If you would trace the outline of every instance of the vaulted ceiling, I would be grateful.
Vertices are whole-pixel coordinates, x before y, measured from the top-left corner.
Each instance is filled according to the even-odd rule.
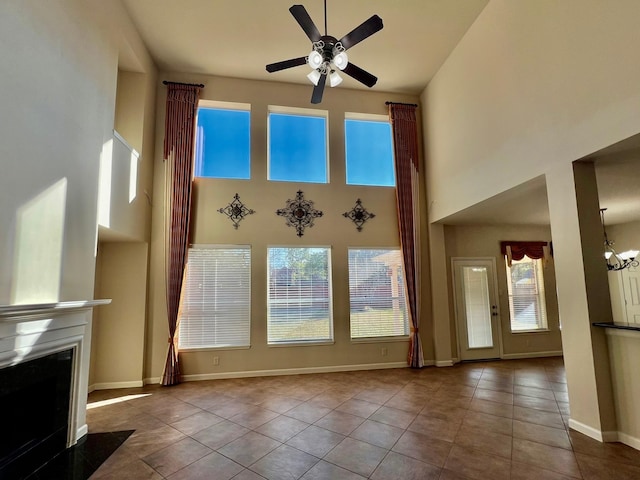
[[[159,69],[166,72],[181,72],[291,83],[309,84],[306,76],[310,68],[305,65],[274,73],[266,73],[265,64],[307,55],[311,49],[310,42],[289,11],[294,2],[303,4],[319,30],[324,33],[324,0],[122,0]],[[486,6],[487,0],[327,0],[327,34],[339,38],[376,13],[383,19],[384,29],[349,50],[349,61],[379,77],[378,83],[373,87],[376,91],[420,94]],[[607,221],[611,224],[640,220],[640,140],[636,137],[589,156],[590,161],[595,159],[601,205],[607,207]],[[545,180],[540,177],[455,214],[444,221],[453,224],[495,224],[504,223],[549,224]],[[339,88],[367,89],[367,87],[343,74],[344,82]],[[120,68],[135,70],[135,62],[123,55]],[[515,204],[519,205],[517,216],[512,210]]]
[[[303,4],[320,32],[324,34],[324,4],[322,0],[122,0],[161,71],[184,72],[292,83],[307,83],[308,66],[300,66],[284,71],[268,74],[265,69],[266,64],[307,55],[311,49],[311,43],[288,10],[295,3]],[[482,0],[327,0],[327,33],[338,39],[376,13],[382,18],[385,28],[348,51],[351,62],[379,77],[376,91],[420,94],[489,1]],[[346,78],[340,88],[369,88],[350,78]]]

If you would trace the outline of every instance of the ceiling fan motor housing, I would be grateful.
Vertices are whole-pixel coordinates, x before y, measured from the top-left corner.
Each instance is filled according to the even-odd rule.
[[[321,37],[321,41],[325,44],[322,53],[323,57],[326,62],[330,62],[333,60],[334,50],[335,46],[338,42],[336,38],[331,36],[326,35]]]
[[[335,37],[326,35],[321,37],[319,41],[313,43],[313,49],[322,56],[322,64],[317,68],[321,73],[325,73],[331,70],[331,65],[330,65],[334,58],[335,46],[339,43]],[[308,61],[313,69],[316,65],[313,65]]]

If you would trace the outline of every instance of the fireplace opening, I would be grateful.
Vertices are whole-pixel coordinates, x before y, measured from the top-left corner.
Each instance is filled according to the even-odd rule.
[[[0,478],[24,478],[58,454],[66,449],[68,434],[73,365],[73,348],[23,362],[19,364],[0,369],[0,410],[3,416],[3,433],[0,437]]]

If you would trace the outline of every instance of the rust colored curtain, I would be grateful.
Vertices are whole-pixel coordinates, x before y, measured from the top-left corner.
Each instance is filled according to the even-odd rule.
[[[195,126],[197,109],[201,86],[193,85],[167,83],[167,92],[164,149],[166,187],[165,221],[166,231],[166,291],[169,334],[167,358],[161,381],[162,385],[173,385],[180,382],[180,370],[177,341],[177,337],[180,299],[187,255],[191,201],[191,195]]]
[[[402,255],[407,297],[409,319],[411,324],[408,358],[408,365],[414,368],[420,368],[424,366],[423,352],[419,334],[420,312],[420,276],[419,193],[419,178],[418,131],[415,111],[417,107],[413,105],[397,104],[390,103],[389,109],[393,135],[395,163],[397,206]]]
[[[545,263],[546,263],[550,255],[548,243],[543,241],[501,241],[501,251],[502,255],[506,256],[508,265],[510,268],[512,264],[512,260],[521,260],[526,256],[532,259],[543,259]]]

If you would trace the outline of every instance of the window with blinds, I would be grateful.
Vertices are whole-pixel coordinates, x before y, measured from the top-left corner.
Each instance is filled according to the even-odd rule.
[[[542,259],[531,259],[526,256],[521,260],[512,260],[512,267],[507,266],[507,278],[511,325],[511,331],[525,331],[547,329],[546,307],[544,285]]]
[[[401,253],[399,249],[349,249],[348,254],[349,285],[350,299],[350,319],[351,339],[357,339],[379,337],[406,336],[409,332],[408,318],[406,305]]]
[[[330,249],[317,247],[300,248],[273,247],[268,250],[267,335],[269,344],[303,343],[308,342],[325,342],[333,340],[331,285]]]
[[[179,315],[179,345],[180,349],[222,347],[246,347],[250,345],[251,285],[251,251],[249,246],[210,246],[189,248],[185,281],[183,285]]]

